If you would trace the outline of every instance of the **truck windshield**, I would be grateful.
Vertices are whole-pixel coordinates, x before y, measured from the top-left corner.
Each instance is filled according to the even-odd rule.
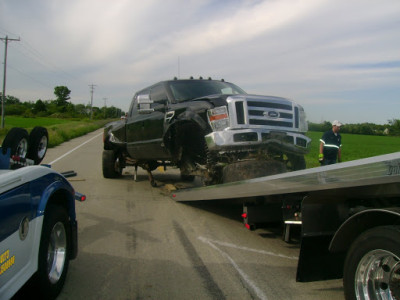
[[[203,80],[182,80],[176,81],[169,82],[169,86],[174,98],[177,102],[181,102],[210,95],[223,94],[227,95],[236,94],[247,94],[242,89],[231,83],[219,81]]]

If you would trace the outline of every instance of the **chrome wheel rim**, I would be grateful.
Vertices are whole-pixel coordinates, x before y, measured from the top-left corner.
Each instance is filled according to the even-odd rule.
[[[51,232],[50,237],[47,255],[47,268],[49,280],[53,284],[58,282],[62,275],[65,263],[67,253],[66,249],[67,245],[67,241],[66,232],[64,226],[62,222],[57,222],[54,226]]]
[[[377,249],[379,250],[373,250],[369,252],[361,259],[356,271],[355,278],[355,283],[356,299],[389,299],[400,300],[400,261],[399,257],[389,251]]]
[[[17,147],[16,152],[16,156],[23,157],[25,157],[27,153],[28,149],[28,140],[24,138],[22,139],[21,139]]]
[[[46,136],[43,136],[40,141],[39,144],[38,148],[38,152],[37,154],[39,158],[43,158],[46,152],[47,148],[48,140]]]

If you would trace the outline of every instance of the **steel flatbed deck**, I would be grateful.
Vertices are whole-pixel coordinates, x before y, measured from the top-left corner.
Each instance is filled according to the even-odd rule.
[[[232,199],[261,196],[307,192],[354,187],[358,187],[400,182],[400,152],[357,160],[342,163],[286,173],[229,183],[203,187],[178,190],[171,193],[171,197],[176,201],[190,201],[211,200]]]

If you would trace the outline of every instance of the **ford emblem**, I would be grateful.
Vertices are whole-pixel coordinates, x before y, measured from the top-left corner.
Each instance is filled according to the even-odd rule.
[[[264,116],[272,118],[277,118],[279,117],[279,113],[275,111],[267,111],[269,112],[264,112]]]

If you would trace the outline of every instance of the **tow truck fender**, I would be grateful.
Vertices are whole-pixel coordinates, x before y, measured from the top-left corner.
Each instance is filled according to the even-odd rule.
[[[355,214],[346,220],[339,228],[336,232],[330,243],[329,247],[329,251],[333,253],[346,252],[350,247],[352,242],[363,232],[374,227],[380,226],[400,224],[400,207],[392,207],[390,208],[368,209],[359,212]]]
[[[78,249],[77,228],[77,224],[75,208],[75,199],[72,195],[76,194],[73,188],[67,180],[60,175],[56,174],[57,178],[49,185],[46,188],[41,195],[40,202],[37,209],[37,215],[44,215],[46,207],[49,202],[57,204],[62,206],[66,208],[70,219],[71,246],[69,259],[74,259],[77,257]]]

